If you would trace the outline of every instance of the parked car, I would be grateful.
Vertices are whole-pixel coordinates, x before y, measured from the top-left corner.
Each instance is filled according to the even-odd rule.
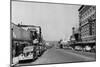
[[[93,48],[91,48],[91,52],[94,52],[95,54],[96,50],[96,46],[93,46]]]
[[[89,52],[90,52],[92,48],[89,46],[85,46],[84,51]]]
[[[78,51],[82,51],[83,50],[82,47],[79,46],[75,46],[75,50]]]
[[[68,49],[73,50],[73,48],[72,47],[68,47]]]

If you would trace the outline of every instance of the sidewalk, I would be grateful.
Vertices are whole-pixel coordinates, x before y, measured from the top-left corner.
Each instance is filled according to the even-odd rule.
[[[66,51],[66,50],[71,52],[74,53],[78,54],[89,57],[97,59],[96,58],[96,53],[87,52],[79,51],[71,50],[67,49],[62,49]]]
[[[16,65],[16,63],[17,65],[19,61],[19,57],[13,57],[12,60],[13,63],[11,65],[12,67]]]

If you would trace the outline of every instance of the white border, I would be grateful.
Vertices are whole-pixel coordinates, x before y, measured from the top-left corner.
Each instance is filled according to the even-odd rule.
[[[0,67],[9,67],[10,59],[10,0],[0,0],[0,24],[1,22],[0,27],[0,54],[1,52],[0,57]],[[37,67],[67,67],[65,66],[70,67],[81,67],[79,66],[84,67],[90,66],[93,67],[99,67],[100,65],[99,64],[100,60],[98,59],[100,59],[100,55],[99,51],[100,47],[99,41],[100,31],[98,30],[100,26],[99,25],[100,10],[99,3],[100,3],[99,0],[98,1],[96,0],[26,0],[29,1],[34,1],[47,2],[62,3],[66,3],[77,4],[81,4],[96,5],[97,7],[97,21],[95,22],[98,22],[96,27],[97,27],[97,31],[96,29],[97,33],[96,31],[97,35],[95,36],[99,36],[97,38],[97,61],[95,62],[91,62],[77,63],[73,63],[63,64],[59,64],[45,65],[40,65],[38,66],[37,64]],[[33,67],[31,66],[24,66],[27,67]],[[34,67],[36,67],[35,65]]]

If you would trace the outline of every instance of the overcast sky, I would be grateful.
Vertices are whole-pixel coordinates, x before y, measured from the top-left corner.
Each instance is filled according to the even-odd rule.
[[[81,5],[69,5],[57,4],[39,3],[31,2],[33,3],[29,2],[19,2],[13,1],[12,4],[12,22],[16,24],[20,23],[21,22],[23,23],[21,24],[36,25],[41,26],[42,30],[42,33],[45,40],[59,40],[63,38],[67,39],[67,41],[72,33],[72,27],[78,25],[79,21],[78,16],[78,10],[80,6]]]

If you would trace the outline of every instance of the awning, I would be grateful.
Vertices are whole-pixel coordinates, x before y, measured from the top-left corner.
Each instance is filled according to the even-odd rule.
[[[87,43],[96,43],[96,41],[94,39],[93,41],[89,41],[83,42],[76,42],[76,44],[77,44],[84,43],[82,44]]]

